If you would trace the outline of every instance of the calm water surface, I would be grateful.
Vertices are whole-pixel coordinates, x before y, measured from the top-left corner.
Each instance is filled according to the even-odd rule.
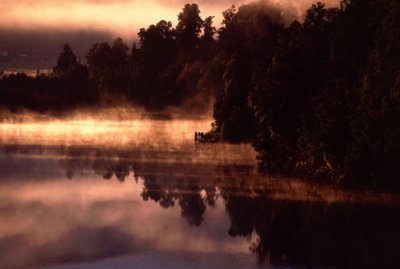
[[[209,120],[134,120],[115,122],[109,121],[71,120],[67,121],[47,121],[27,123],[0,123],[0,268],[96,269],[101,268],[336,268],[400,268],[400,199],[397,195],[384,193],[352,192],[326,187],[295,179],[260,176],[256,170],[255,153],[249,145],[230,145],[226,144],[208,145],[194,144],[193,131],[209,129]]]

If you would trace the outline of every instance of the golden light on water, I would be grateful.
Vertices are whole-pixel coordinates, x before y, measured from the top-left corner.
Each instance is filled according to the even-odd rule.
[[[176,144],[185,143],[193,140],[193,135],[195,131],[206,130],[210,127],[210,120],[203,120],[199,121],[185,120],[159,121],[138,119],[139,120],[125,120],[121,121],[101,120],[88,120],[47,121],[16,123],[4,123],[0,124],[0,142],[5,143],[59,145],[95,145],[108,146],[117,145],[122,146],[145,143],[159,143]]]
[[[34,120],[32,115],[26,115],[24,120],[20,122],[17,120],[0,122],[0,144],[4,145],[29,146],[41,146],[45,151],[28,151],[29,158],[62,159],[80,159],[88,161],[109,160],[151,162],[183,165],[189,163],[236,165],[245,165],[253,167],[252,171],[256,172],[256,153],[250,144],[225,144],[197,145],[194,141],[194,132],[208,130],[212,120],[210,118],[196,119],[157,120],[143,118],[131,119],[126,115],[133,114],[129,111],[120,110],[116,111],[107,111],[101,118],[79,113],[69,119],[51,120]],[[252,174],[248,179],[249,185],[247,189],[253,189],[252,193],[256,196],[268,189],[270,198],[278,200],[322,201],[332,203],[343,202],[383,204],[400,204],[400,196],[383,193],[354,192],[320,185],[294,178],[286,179]],[[56,146],[77,148],[82,150],[68,157],[68,151],[57,152],[57,149],[46,149],[47,146]],[[99,150],[108,149],[107,154],[93,154],[90,150],[95,148]],[[233,175],[219,175],[223,178],[228,178]],[[119,154],[121,150],[129,154]],[[230,183],[224,181],[220,184]]]
[[[15,154],[24,154],[26,150],[29,154],[30,158],[69,158],[61,155],[73,151],[73,158],[80,158],[88,160],[94,160],[131,159],[161,163],[223,163],[228,162],[252,165],[256,164],[254,149],[249,144],[237,145],[224,144],[212,145],[199,145],[194,142],[194,132],[199,131],[208,131],[212,120],[207,117],[199,119],[186,119],[156,120],[142,117],[137,114],[123,110],[114,111],[107,110],[96,117],[94,114],[78,113],[70,118],[57,120],[51,119],[44,120],[38,115],[27,114],[18,119],[6,120],[0,124],[0,142],[4,147],[5,152],[10,150]],[[137,115],[137,118],[132,118],[132,115]],[[25,150],[20,150],[23,146]]]
[[[338,208],[389,206],[397,208],[400,204],[400,197],[396,194],[360,191],[350,191],[295,178],[285,178],[257,173],[255,155],[251,145],[225,144],[210,144],[210,149],[197,151],[192,132],[209,128],[210,119],[194,120],[179,119],[171,120],[133,119],[113,120],[108,117],[99,119],[82,116],[66,120],[35,120],[29,114],[30,120],[3,121],[0,125],[0,167],[3,179],[0,189],[0,239],[4,250],[2,263],[7,268],[33,268],[37,261],[57,264],[76,255],[83,261],[106,258],[116,255],[134,255],[149,251],[150,255],[161,252],[194,253],[198,255],[226,253],[237,255],[247,263],[256,262],[256,256],[248,254],[249,245],[262,239],[255,228],[246,238],[239,236],[228,236],[227,231],[236,224],[233,216],[244,209],[249,211],[251,218],[268,218],[275,219],[275,211],[279,222],[282,215],[300,212],[299,217],[313,224],[316,217],[308,217],[315,208],[324,218],[326,208],[328,216]],[[193,226],[199,219],[202,227]],[[287,207],[288,203],[294,205],[294,211]],[[54,152],[52,156],[47,155],[47,149]],[[208,194],[214,202],[208,204]],[[162,202],[173,201],[169,205]]]

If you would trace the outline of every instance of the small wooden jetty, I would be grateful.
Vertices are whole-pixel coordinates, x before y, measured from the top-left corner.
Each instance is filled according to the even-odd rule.
[[[210,132],[205,133],[203,132],[195,132],[194,135],[194,141],[197,143],[215,143],[220,141],[219,137],[214,134],[216,133]]]
[[[205,142],[205,134],[202,132],[195,132],[194,137],[194,141],[197,142]]]

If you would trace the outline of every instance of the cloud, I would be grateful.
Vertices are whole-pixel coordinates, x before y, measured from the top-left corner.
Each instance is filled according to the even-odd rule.
[[[177,20],[177,15],[187,1],[183,0],[169,0],[165,1],[157,0],[150,0],[146,1],[136,0],[65,0],[58,1],[44,0],[24,0],[18,1],[6,0],[2,0],[0,4],[0,10],[7,10],[0,18],[0,25],[7,28],[30,29],[44,28],[57,29],[96,29],[100,31],[109,31],[126,37],[136,34],[139,28],[145,27],[162,19],[170,20],[175,24]],[[238,5],[252,2],[248,0],[200,0],[195,2],[200,6],[203,17],[213,15],[217,26],[222,20],[221,12],[233,4]],[[312,0],[269,0],[285,8],[295,9],[299,13],[316,1]],[[337,0],[327,0],[330,4],[339,2]]]
[[[155,23],[162,19],[175,21],[183,3],[175,3],[174,1],[170,4],[163,3],[156,1],[120,0],[116,1],[104,0],[94,0],[78,1],[74,0],[66,1],[52,1],[44,0],[34,1],[30,0],[16,1],[7,1],[0,3],[0,9],[9,11],[0,18],[0,24],[6,27],[25,29],[35,29],[39,28],[58,29],[96,29],[102,31],[108,31],[126,36],[136,34],[139,28]]]
[[[190,227],[180,215],[181,209],[177,206],[165,209],[152,201],[143,201],[141,194],[144,185],[140,180],[137,185],[132,178],[122,183],[115,180],[107,181],[91,174],[72,180],[57,177],[50,181],[25,181],[22,185],[17,182],[4,182],[0,187],[1,204],[0,208],[0,257],[2,268],[24,268],[56,263],[85,261],[129,253],[168,251],[185,251],[214,253],[218,251],[224,252],[247,253],[248,243],[243,239],[229,237],[226,232],[229,222],[222,201],[217,201],[217,206],[206,210],[202,226],[198,228]]]
[[[0,17],[0,52],[5,51],[16,56],[7,62],[0,62],[0,69],[15,67],[32,69],[43,68],[49,68],[55,65],[56,58],[63,44],[69,43],[79,58],[83,58],[92,44],[96,42],[110,42],[117,37],[122,37],[129,45],[138,40],[137,34],[140,28],[145,28],[162,20],[170,20],[175,26],[177,22],[177,16],[188,0],[59,0],[0,0],[0,10],[7,10]],[[252,2],[254,0],[200,0],[194,1],[199,5],[202,17],[214,16],[214,26],[220,27],[222,19],[222,12],[234,4],[238,6]],[[316,0],[260,0],[271,3],[281,9],[290,19],[303,16],[304,12]],[[325,0],[328,6],[337,5],[340,0]],[[21,54],[30,56],[28,58],[16,57]]]

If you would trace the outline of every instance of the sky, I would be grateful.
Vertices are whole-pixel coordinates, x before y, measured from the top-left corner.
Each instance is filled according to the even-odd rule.
[[[8,52],[14,55],[39,55],[48,57],[56,55],[64,43],[70,43],[79,56],[83,56],[94,42],[110,42],[117,37],[122,37],[130,46],[136,39],[140,28],[154,24],[163,19],[171,21],[175,26],[177,21],[177,15],[188,1],[184,0],[16,0],[0,0],[0,8],[3,12],[0,17],[0,53]],[[199,5],[202,17],[215,16],[214,20],[215,26],[219,27],[222,20],[222,12],[233,4],[239,6],[253,1],[251,0],[198,0],[194,1]],[[315,0],[264,0],[279,5],[284,9],[289,9],[300,16]],[[332,4],[340,0],[325,0]],[[0,60],[0,68],[6,64]]]
[[[176,22],[178,14],[182,8],[188,1],[184,0],[70,0],[2,0],[0,3],[0,10],[6,11],[0,17],[0,27],[27,30],[42,28],[43,29],[56,29],[59,31],[64,31],[88,29],[94,29],[100,31],[106,31],[127,37],[136,34],[141,27],[145,27],[162,19],[170,20]],[[201,16],[215,16],[216,25],[219,25],[221,18],[221,12],[229,7],[233,4],[238,5],[245,4],[252,0],[196,0],[202,12]],[[309,0],[269,0],[283,6],[293,8],[299,12],[315,1]]]
[[[51,29],[55,29],[63,31],[70,30],[93,29],[101,31],[107,31],[127,37],[136,34],[141,27],[145,27],[162,19],[170,20],[176,22],[178,14],[187,1],[181,0],[149,0],[145,1],[141,0],[17,0],[2,0],[0,3],[0,10],[7,10],[7,12],[0,17],[0,24],[3,28],[6,27],[17,29],[29,30],[41,28]],[[198,3],[202,12],[203,17],[212,15],[216,16],[219,22],[221,17],[220,13],[232,4],[239,5],[250,1],[246,0],[219,0],[215,1],[209,0],[199,0]]]

